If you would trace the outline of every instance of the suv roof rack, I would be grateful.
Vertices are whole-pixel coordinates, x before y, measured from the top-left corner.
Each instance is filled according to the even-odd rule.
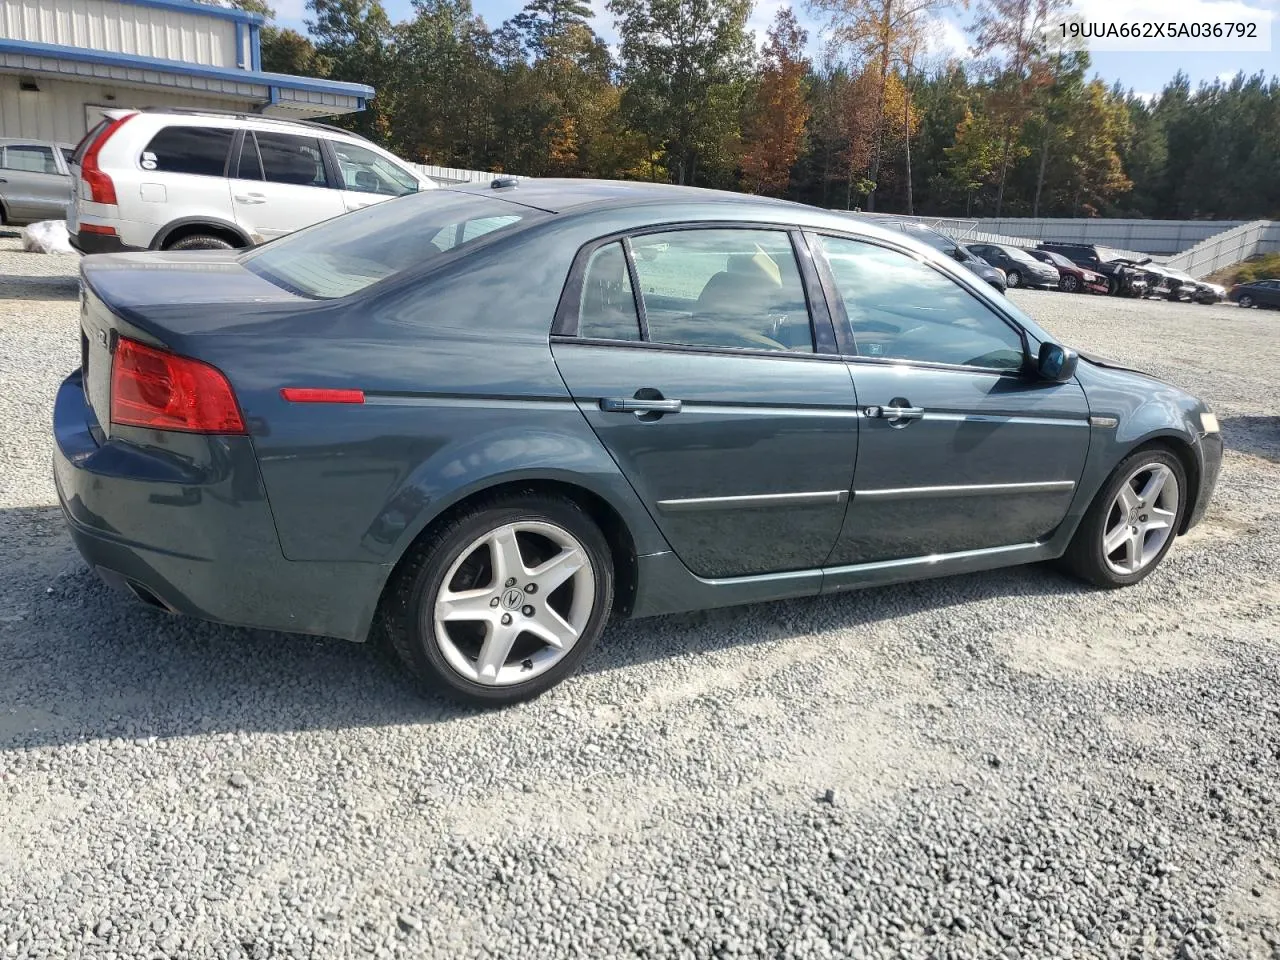
[[[136,110],[141,113],[174,114],[188,116],[208,116],[272,122],[299,125],[324,130],[349,136],[370,143],[367,137],[334,125],[305,119],[289,119],[242,111],[224,110],[205,108],[175,107],[143,107]]]

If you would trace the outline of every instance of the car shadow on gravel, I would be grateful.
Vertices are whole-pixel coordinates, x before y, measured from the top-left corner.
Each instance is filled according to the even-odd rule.
[[[66,534],[58,508],[0,509],[0,567],[13,574],[0,589],[0,755],[9,750],[115,738],[168,738],[211,733],[277,732],[439,722],[475,715],[479,710],[458,706],[413,684],[378,643],[362,644],[228,627],[161,613],[107,587],[83,565]],[[779,602],[611,624],[583,669],[589,673],[611,671],[679,655],[696,654],[812,633],[870,625],[880,621],[996,598],[1033,598],[1085,589],[1042,565],[851,592],[831,597]]]
[[[0,275],[0,300],[74,300],[78,298],[80,290],[78,277],[57,275],[43,276],[12,276]]]
[[[1280,416],[1234,416],[1220,418],[1220,427],[1222,431],[1225,446],[1229,449],[1246,453],[1276,462],[1280,462]]]

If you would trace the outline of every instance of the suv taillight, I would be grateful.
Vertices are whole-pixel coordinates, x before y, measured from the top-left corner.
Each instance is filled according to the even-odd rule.
[[[111,370],[110,423],[157,429],[198,433],[245,434],[244,423],[230,383],[218,369],[203,362],[162,351],[132,340],[121,338],[114,353]]]
[[[81,178],[90,188],[90,201],[98,203],[116,205],[117,198],[113,181],[99,166],[98,159],[101,149],[120,127],[137,114],[126,114],[110,122],[86,149],[81,159]]]

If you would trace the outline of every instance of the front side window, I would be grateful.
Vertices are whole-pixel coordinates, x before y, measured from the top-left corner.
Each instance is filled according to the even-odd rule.
[[[718,228],[685,230],[634,237],[631,242],[650,341],[671,344],[810,352],[815,351],[802,281],[788,234],[784,231]]]
[[[256,141],[264,180],[277,183],[319,187],[328,186],[319,140],[315,138],[275,133],[257,132],[252,134]],[[246,140],[252,135],[246,131]],[[242,153],[242,168],[244,160]]]
[[[31,145],[6,146],[3,152],[5,169],[30,173],[53,174],[58,173],[53,151],[50,147]]]
[[[400,196],[418,191],[418,181],[407,172],[386,158],[368,149],[344,142],[329,141],[337,158],[346,190],[392,196]]]
[[[234,135],[234,130],[223,128],[185,126],[168,126],[154,136],[141,155],[141,165],[145,170],[196,175],[223,177],[227,158]]]
[[[545,214],[483,195],[443,190],[430,190],[361,209],[284,236],[243,255],[240,261],[247,269],[284,288],[307,297],[326,299],[348,296],[381,280],[424,265]],[[468,224],[482,223],[487,229],[468,232]],[[452,238],[445,248],[435,243],[438,237]]]
[[[1012,371],[1021,370],[1024,360],[1022,335],[973,294],[941,272],[911,256],[868,243],[840,238],[820,237],[820,243],[828,261],[852,329],[859,356],[961,365]]]

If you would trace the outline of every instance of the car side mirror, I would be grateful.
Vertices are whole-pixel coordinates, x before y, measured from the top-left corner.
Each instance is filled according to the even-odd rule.
[[[1036,367],[1037,374],[1042,379],[1053,382],[1066,382],[1074,377],[1078,366],[1078,355],[1076,351],[1051,342],[1043,342],[1040,347]]]
[[[966,262],[970,259],[970,255],[965,252],[962,248],[957,247],[952,250],[952,255],[954,259],[962,263]]]

